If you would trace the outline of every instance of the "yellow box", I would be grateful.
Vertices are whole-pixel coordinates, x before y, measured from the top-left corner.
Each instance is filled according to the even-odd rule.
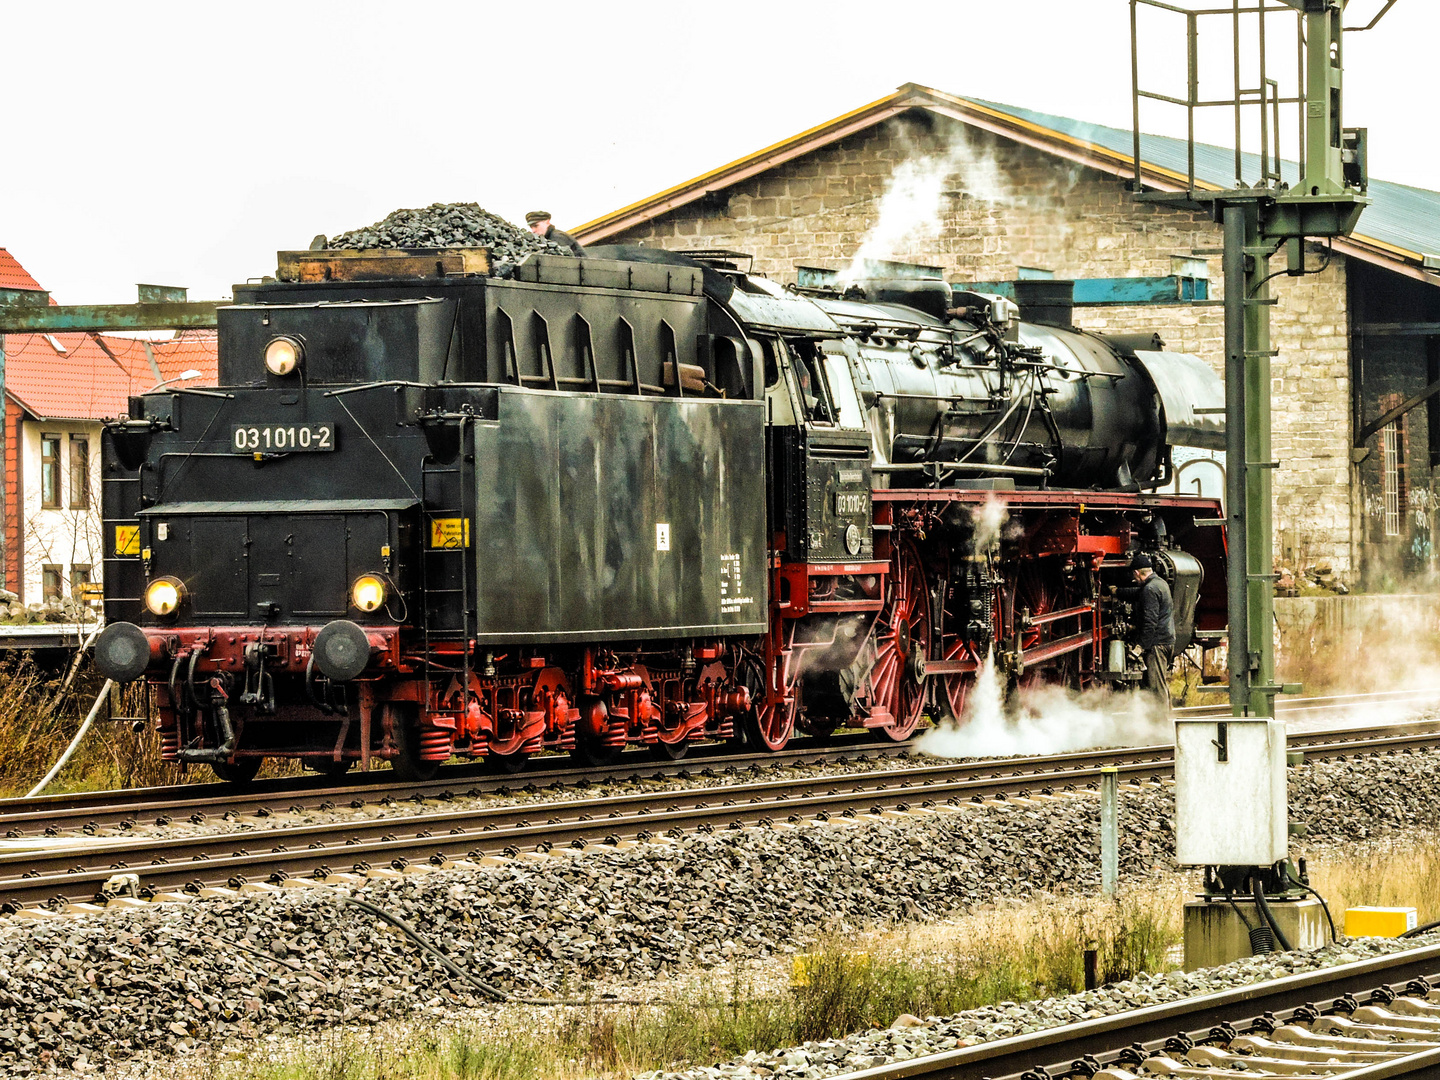
[[[1346,909],[1344,934],[1351,937],[1375,937],[1394,938],[1417,926],[1417,909],[1413,907],[1389,907],[1362,906]]]

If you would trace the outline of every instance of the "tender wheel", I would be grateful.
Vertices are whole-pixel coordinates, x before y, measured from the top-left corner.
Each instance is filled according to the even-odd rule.
[[[420,735],[418,719],[413,711],[404,709],[394,704],[387,704],[380,707],[389,711],[392,721],[397,753],[391,760],[392,769],[400,780],[410,782],[424,782],[434,778],[438,770],[439,762],[422,760],[420,756]]]
[[[690,741],[686,739],[681,739],[673,742],[659,741],[649,748],[653,759],[663,761],[675,761],[683,759],[686,755],[690,746]]]
[[[263,757],[245,757],[238,759],[234,762],[217,762],[211,763],[210,768],[219,780],[234,784],[246,784],[254,779],[263,763]]]
[[[587,766],[594,767],[601,767],[613,764],[618,760],[623,752],[624,747],[613,747],[577,736],[576,744],[571,754],[576,760]]]
[[[353,759],[344,759],[338,762],[331,759],[313,765],[314,770],[328,780],[338,780],[350,770],[354,763]]]
[[[495,753],[489,754],[485,760],[486,765],[499,772],[510,775],[524,771],[531,754],[520,752],[507,754]]]
[[[877,661],[871,675],[877,703],[885,706],[894,718],[892,724],[874,730],[878,736],[899,742],[908,739],[916,729],[925,706],[925,666],[930,647],[929,598],[919,554],[906,542],[898,550],[887,587],[887,602],[876,625],[875,634]]]

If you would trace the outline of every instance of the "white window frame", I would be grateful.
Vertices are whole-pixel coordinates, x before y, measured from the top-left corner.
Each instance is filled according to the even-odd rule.
[[[1401,531],[1400,485],[1399,478],[1399,452],[1400,442],[1398,422],[1393,421],[1381,428],[1381,451],[1384,533],[1388,537],[1398,537]]]

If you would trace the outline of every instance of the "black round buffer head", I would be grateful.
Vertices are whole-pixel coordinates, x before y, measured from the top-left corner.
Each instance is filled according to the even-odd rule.
[[[338,681],[346,681],[356,678],[365,670],[371,660],[371,645],[363,629],[354,622],[342,619],[333,621],[324,626],[316,636],[313,649],[316,666],[328,678]]]
[[[98,670],[108,678],[118,683],[129,683],[139,678],[148,667],[151,659],[150,643],[141,628],[130,622],[116,622],[105,627],[97,637],[94,646],[94,661]]]

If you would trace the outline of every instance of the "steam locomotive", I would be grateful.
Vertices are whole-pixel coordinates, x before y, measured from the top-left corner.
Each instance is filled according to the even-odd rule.
[[[1170,476],[1170,445],[1220,445],[1220,383],[1204,364],[1146,339],[1106,338],[1069,328],[1067,311],[1027,324],[1009,298],[959,291],[937,279],[873,276],[838,288],[788,289],[747,271],[739,254],[607,247],[576,258],[534,255],[501,279],[480,250],[282,252],[276,279],[235,287],[235,303],[219,310],[219,387],[167,389],[135,398],[103,436],[106,627],[95,643],[96,666],[111,679],[149,683],[165,760],[208,764],[222,779],[248,780],[266,756],[296,758],[327,774],[384,759],[405,776],[425,777],[455,754],[514,770],[539,751],[569,751],[595,764],[637,745],[676,759],[698,740],[734,740],[778,750],[798,731],[820,737],[846,726],[904,741],[927,716],[960,711],[987,654],[1014,686],[1044,679],[1074,686],[1138,680],[1140,666],[1124,647],[1126,609],[1104,596],[1134,551],[1150,552],[1175,595],[1178,646],[1214,644],[1225,623],[1222,512],[1215,500],[1153,493]]]

